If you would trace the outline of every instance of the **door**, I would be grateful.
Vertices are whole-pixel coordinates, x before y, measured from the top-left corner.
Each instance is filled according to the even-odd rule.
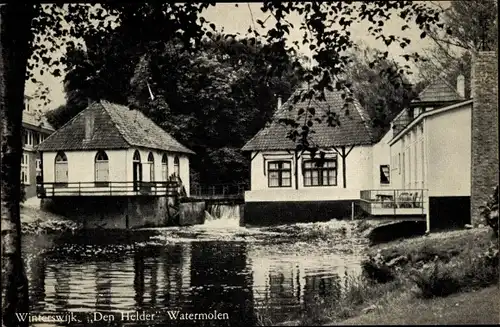
[[[142,166],[140,162],[133,162],[133,177],[134,187],[134,191],[138,191],[140,187],[140,185],[142,181]]]
[[[55,181],[57,186],[59,186],[63,187],[67,186],[68,180],[68,167],[67,162],[57,162],[55,165]]]

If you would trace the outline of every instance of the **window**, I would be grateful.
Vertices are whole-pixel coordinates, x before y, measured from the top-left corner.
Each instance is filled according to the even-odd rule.
[[[28,154],[23,153],[21,159],[21,183],[25,185],[29,185],[29,159]]]
[[[337,158],[333,158],[331,159],[326,159],[321,166],[318,166],[316,162],[312,160],[308,160],[304,161],[303,166],[304,186],[337,186]]]
[[[174,161],[174,172],[175,176],[179,178],[180,176],[180,166],[179,157],[177,156],[175,156]]]
[[[401,174],[401,155],[402,154],[398,153],[398,173]]]
[[[381,165],[380,168],[380,184],[390,184],[390,166],[388,165]]]
[[[291,187],[291,161],[272,161],[268,163],[268,187]]]
[[[168,179],[168,158],[166,154],[163,154],[162,159],[162,181],[167,181]]]
[[[148,162],[150,169],[150,181],[154,181],[155,180],[154,167],[154,156],[152,152],[151,151],[148,155]]]
[[[66,156],[64,152],[58,152],[55,158],[55,178],[56,186],[63,186],[61,187],[67,186],[68,180],[68,161]]]
[[[33,146],[33,133],[29,130],[25,130],[24,133],[24,142],[25,146]]]
[[[36,176],[41,176],[42,170],[42,166],[41,159],[36,159],[35,163],[36,171]]]
[[[95,158],[95,186],[98,187],[105,187],[109,186],[109,162],[107,154],[103,151],[99,151],[96,155]]]
[[[136,150],[134,153],[133,157],[133,161],[136,162],[140,162],[141,160],[139,152]]]

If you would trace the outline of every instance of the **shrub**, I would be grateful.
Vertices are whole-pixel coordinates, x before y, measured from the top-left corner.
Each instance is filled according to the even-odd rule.
[[[24,183],[21,183],[20,192],[20,202],[23,203],[25,202],[26,198],[26,194],[25,187]]]
[[[426,268],[422,271],[414,270],[410,277],[417,286],[420,292],[420,296],[426,298],[441,296],[445,296],[463,290],[470,290],[491,285],[497,283],[499,279],[499,252],[496,245],[492,244],[485,252],[478,255],[473,252],[469,252],[466,257],[460,258],[441,267],[439,262],[436,257],[432,268]]]
[[[424,269],[423,271],[413,271],[411,278],[420,290],[420,297],[427,298],[446,296],[456,292],[460,289],[460,283],[448,269],[440,269],[439,265],[439,261],[436,260],[431,268]]]
[[[485,205],[481,207],[481,215],[484,217],[486,224],[492,228],[495,236],[497,239],[499,235],[499,214],[498,210],[499,192],[499,186],[497,185],[494,189],[493,194],[489,198]]]
[[[369,280],[378,283],[386,283],[395,280],[395,274],[393,270],[385,263],[379,254],[374,257],[370,256],[367,260],[362,260],[361,264],[363,276]]]

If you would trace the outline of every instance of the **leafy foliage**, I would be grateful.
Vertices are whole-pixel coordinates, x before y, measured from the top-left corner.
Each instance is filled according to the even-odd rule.
[[[384,56],[382,51],[368,48],[370,47],[354,47],[352,51],[352,60],[346,70],[346,74],[352,85],[354,95],[368,112],[371,118],[373,127],[378,137],[389,128],[391,120],[416,97],[421,90],[420,85],[413,86],[399,68],[398,64],[392,60],[384,58],[380,60],[376,66],[372,63],[376,59]]]
[[[450,2],[449,8],[443,12],[442,22],[447,25],[448,29],[440,29],[438,23],[435,29],[429,29],[428,34],[434,45],[422,54],[425,59],[418,62],[417,66],[423,78],[428,82],[441,74],[450,85],[455,85],[458,75],[464,75],[466,82],[470,80],[472,56],[479,50],[495,50],[498,46],[497,5],[496,1],[488,0],[458,0]],[[470,97],[470,83],[465,84],[465,96]]]
[[[485,205],[481,207],[481,214],[485,220],[486,224],[491,227],[494,233],[494,235],[498,240],[499,232],[499,210],[498,206],[499,198],[499,186],[497,185],[494,189],[488,200]]]

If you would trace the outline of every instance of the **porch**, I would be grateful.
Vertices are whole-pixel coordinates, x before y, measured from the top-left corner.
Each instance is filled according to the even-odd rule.
[[[360,193],[360,208],[365,212],[373,216],[423,216],[427,215],[428,203],[427,189],[375,189],[373,190],[362,190]]]
[[[65,196],[173,196],[178,192],[179,184],[175,181],[149,182],[140,181],[130,182],[78,182],[62,183],[46,182],[37,184],[37,197],[42,198],[47,198]]]

